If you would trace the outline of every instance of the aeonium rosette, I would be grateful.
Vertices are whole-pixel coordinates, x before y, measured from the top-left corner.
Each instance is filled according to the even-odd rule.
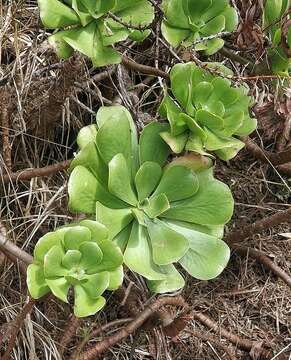
[[[214,75],[208,71],[197,66],[193,63],[188,63],[184,64],[178,64],[173,67],[170,74],[171,85],[162,102],[159,110],[161,115],[169,120],[170,127],[170,131],[162,132],[161,135],[175,153],[179,153],[185,150],[208,155],[210,151],[223,160],[228,160],[234,157],[244,147],[244,143],[237,137],[248,135],[254,131],[257,125],[256,119],[250,116],[249,109],[252,104],[252,97],[247,95],[248,88],[242,85],[239,87],[234,87],[229,79]],[[208,66],[217,66],[221,72],[228,73],[231,71],[222,65],[207,63]]]
[[[228,187],[213,177],[213,172],[207,159],[205,164],[197,157],[188,154],[167,164],[170,149],[160,136],[161,132],[170,130],[168,124],[153,122],[146,126],[141,133],[139,141],[134,123],[128,111],[123,106],[101,107],[97,114],[97,126],[91,125],[82,129],[77,139],[80,150],[72,163],[68,188],[69,194],[69,207],[71,211],[89,214],[96,214],[96,220],[108,227],[110,240],[121,248],[124,255],[124,263],[133,271],[145,277],[152,291],[161,292],[174,291],[184,286],[184,280],[173,264],[178,263],[196,279],[211,279],[220,274],[229,260],[229,247],[221,240],[224,225],[231,218],[233,210],[233,198]]]
[[[123,280],[123,267],[122,269],[123,257],[121,251],[114,243],[108,240],[108,231],[104,225],[94,221],[88,220],[83,220],[77,224],[73,224],[48,233],[38,240],[34,250],[34,263],[28,266],[27,275],[27,283],[30,294],[34,299],[38,299],[51,291],[56,297],[65,302],[68,302],[68,295],[70,288],[73,288],[74,298],[74,314],[78,317],[83,317],[92,315],[102,309],[106,301],[102,294],[107,290],[115,290],[120,286]]]
[[[142,30],[142,28],[148,26],[152,21],[154,17],[154,8],[148,0],[44,0],[38,0],[40,15],[43,25],[48,29],[53,29],[57,30],[53,34],[49,36],[49,42],[55,49],[59,57],[63,59],[69,58],[75,50],[91,58],[94,65],[98,67],[121,62],[121,55],[113,47],[113,45],[128,38],[137,41],[141,41],[151,33],[149,29]],[[132,25],[135,29],[129,27]]]

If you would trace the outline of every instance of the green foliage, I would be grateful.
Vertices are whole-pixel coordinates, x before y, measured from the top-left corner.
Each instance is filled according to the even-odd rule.
[[[102,295],[105,290],[113,290],[118,288],[121,284],[123,280],[123,268],[122,270],[123,257],[121,251],[115,244],[108,240],[108,231],[105,226],[97,222],[89,220],[83,220],[80,223],[61,228],[53,232],[48,233],[39,240],[34,249],[34,260],[33,264],[29,265],[27,272],[27,283],[30,294],[33,298],[38,299],[51,291],[56,297],[67,303],[68,292],[72,286],[74,290],[74,314],[78,317],[83,317],[92,315],[102,309],[106,302]]]
[[[128,111],[122,106],[102,107],[97,114],[97,126],[82,129],[78,137],[79,151],[72,163],[68,189],[69,193],[69,207],[71,211],[96,215],[96,220],[108,227],[110,240],[121,248],[124,254],[124,262],[131,270],[145,277],[152,291],[161,293],[176,290],[184,286],[184,280],[173,264],[178,263],[193,276],[199,279],[210,279],[219,275],[229,260],[229,247],[221,240],[224,225],[231,218],[233,210],[233,200],[229,187],[214,178],[210,162],[198,156],[191,155],[175,159],[171,164],[166,164],[170,150],[159,134],[169,131],[169,125],[153,122],[145,127],[138,141],[135,125]]]
[[[114,43],[130,38],[136,41],[140,41],[149,35],[150,30],[142,30],[132,29],[111,18],[108,14],[109,10],[124,23],[129,24],[135,27],[144,27],[150,24],[154,17],[154,10],[151,4],[146,0],[63,0],[38,0],[40,11],[40,15],[43,25],[49,29],[58,29],[55,33],[49,37],[49,41],[55,48],[59,57],[65,59],[70,57],[75,49],[90,58],[96,67],[119,63],[121,60],[121,56],[113,47]]]
[[[247,91],[246,87],[233,87],[230,81],[224,78],[214,76],[207,71],[202,69],[191,63],[185,64],[178,64],[173,67],[170,74],[171,82],[171,92],[173,96],[167,93],[164,98],[159,110],[161,115],[169,120],[170,127],[169,131],[165,131],[160,134],[175,153],[180,153],[184,150],[191,151],[202,154],[208,154],[207,151],[214,152],[220,159],[227,160],[232,159],[245,144],[235,137],[239,135],[249,135],[256,127],[256,120],[249,116],[249,107],[251,104],[251,98],[246,95]]]
[[[176,47],[182,44],[183,46],[188,47],[199,40],[223,32],[231,32],[237,27],[238,19],[235,9],[230,6],[228,0],[163,0],[163,8],[165,19],[162,24],[162,33],[165,38],[172,46]],[[223,47],[224,41],[220,38],[214,38],[200,42],[195,46],[195,50],[202,51],[207,55],[213,54]]]
[[[264,9],[263,18],[263,26],[270,38],[272,45],[268,52],[269,57],[272,69],[275,74],[282,75],[288,75],[290,68],[291,63],[290,56],[287,54],[291,52],[291,34],[290,23],[285,32],[284,23],[288,24],[288,19],[290,22],[290,15],[286,15],[286,11],[290,8],[290,0],[266,0]],[[286,16],[283,22],[282,18],[285,14]],[[284,43],[284,46],[281,45]]]

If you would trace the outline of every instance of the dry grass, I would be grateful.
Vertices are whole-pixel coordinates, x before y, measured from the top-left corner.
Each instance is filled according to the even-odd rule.
[[[13,95],[9,129],[9,140],[12,147],[12,157],[13,171],[24,168],[44,166],[71,158],[76,150],[75,137],[81,127],[94,121],[94,115],[101,104],[110,104],[117,97],[132,111],[139,127],[151,120],[162,94],[160,80],[135,74],[130,75],[120,66],[114,68],[111,75],[99,83],[93,80],[97,72],[86,59],[77,54],[70,62],[60,63],[45,42],[47,35],[39,25],[36,1],[3,1],[0,7],[0,84],[8,83]],[[282,350],[286,355],[291,354],[291,293],[289,288],[252,259],[233,255],[228,267],[218,279],[207,282],[197,281],[187,277],[187,285],[182,294],[194,310],[205,312],[222,326],[243,337],[270,345],[278,355]],[[0,178],[0,217],[8,229],[11,240],[30,253],[39,237],[49,230],[72,220],[74,216],[67,211],[66,174],[60,173],[52,177],[36,179],[26,182],[2,184]],[[250,223],[278,209],[286,209],[290,204],[290,181],[251,159],[245,151],[229,164],[219,163],[216,170],[217,176],[227,182],[233,191],[237,206],[232,224]],[[142,331],[109,351],[103,359],[186,359],[203,360],[228,358],[222,349],[208,341],[202,341],[184,332],[175,342],[165,337],[158,328],[148,333]],[[72,308],[52,297],[49,301],[39,303],[27,319],[18,337],[11,359],[59,359],[57,348],[65,324]],[[0,256],[0,338],[4,336],[27,299],[25,280],[17,267]],[[261,249],[290,274],[291,262],[291,240],[278,235],[291,230],[283,226],[246,241],[248,245]],[[122,313],[114,295],[110,295],[109,306],[97,316],[87,319],[70,345],[70,350],[82,339],[93,325],[100,325],[127,314]],[[153,64],[150,60],[156,52],[154,39],[148,39],[143,46],[128,47],[130,43],[121,48],[138,61]],[[150,297],[141,278],[128,273],[125,285],[132,279],[139,292],[140,302],[144,303]],[[250,88],[260,103],[267,102],[269,94],[268,84],[253,83]],[[159,65],[165,69],[171,64],[172,58],[167,49],[159,47]],[[273,127],[269,127],[268,135],[261,131],[268,145],[272,146],[276,136]],[[212,333],[196,321],[190,321],[187,329],[198,329],[206,333]],[[250,359],[249,355],[231,346],[238,359]],[[5,163],[0,153],[1,172],[5,174]],[[217,334],[216,338],[225,346],[231,345]],[[4,128],[0,125],[0,149]],[[233,67],[237,74],[241,75],[241,68]],[[276,130],[283,126],[280,122],[274,125]]]

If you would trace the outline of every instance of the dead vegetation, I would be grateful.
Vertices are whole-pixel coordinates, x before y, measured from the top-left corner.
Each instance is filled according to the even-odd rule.
[[[153,297],[148,291],[142,278],[127,272],[123,290],[112,295],[107,307],[95,317],[87,318],[81,322],[71,317],[71,307],[50,296],[34,304],[28,299],[24,276],[25,266],[11,255],[0,253],[0,352],[4,359],[75,359],[83,348],[86,360],[94,358],[103,351],[108,350],[100,359],[193,359],[197,360],[220,359],[291,359],[291,287],[248,251],[234,252],[228,267],[219,278],[206,282],[187,278],[187,285],[178,297]],[[81,127],[94,122],[95,113],[101,105],[120,102],[130,109],[139,128],[155,117],[157,105],[162,95],[162,82],[166,81],[168,68],[177,62],[177,54],[170,51],[163,41],[153,35],[141,45],[123,44],[119,49],[123,54],[123,64],[98,70],[92,68],[90,61],[78,55],[67,61],[60,62],[45,42],[46,34],[39,24],[36,1],[3,1],[0,7],[0,150],[0,219],[10,241],[30,254],[38,238],[48,231],[73,219],[73,215],[66,211],[67,195],[66,191],[67,175],[66,170],[76,148],[75,137]],[[236,203],[235,215],[226,232],[240,229],[268,216],[290,210],[290,164],[274,167],[269,156],[290,147],[290,84],[274,88],[273,78],[261,77],[252,74],[250,67],[240,63],[239,58],[219,54],[212,57],[214,61],[222,61],[232,67],[235,74],[234,83],[246,79],[257,104],[253,110],[258,118],[258,131],[252,138],[259,148],[268,151],[259,156],[248,147],[233,161],[217,164],[216,175],[231,187]],[[290,215],[274,226],[263,228],[241,237],[239,245],[258,250],[281,269],[290,280],[291,254]],[[257,21],[261,10],[261,0],[253,1],[232,1],[241,12],[241,23],[237,33],[226,39],[230,50],[248,58],[253,63],[265,56],[263,35]]]

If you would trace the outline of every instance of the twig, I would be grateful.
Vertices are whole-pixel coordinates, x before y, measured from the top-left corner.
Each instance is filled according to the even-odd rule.
[[[8,240],[4,226],[0,223],[0,250],[5,254],[7,253],[12,255],[12,259],[14,258],[13,257],[21,261],[25,264],[30,264],[34,261],[33,260],[32,256],[28,254],[28,253],[21,249],[10,241]]]
[[[11,359],[11,352],[12,352],[15,345],[16,339],[19,331],[22,326],[25,319],[27,315],[31,312],[36,301],[34,299],[30,298],[27,304],[25,305],[20,313],[17,317],[12,326],[13,326],[12,332],[10,338],[7,348],[2,358],[0,359],[5,360]]]
[[[113,13],[109,11],[108,13],[109,17],[110,17],[118,23],[122,25],[128,29],[133,29],[141,31],[151,28],[151,26],[152,24],[144,26],[140,26],[125,22],[121,18],[117,16]]]
[[[77,360],[79,357],[80,352],[81,352],[90,339],[96,338],[98,335],[111,328],[116,326],[121,325],[130,321],[132,321],[132,318],[127,318],[123,319],[118,319],[101,326],[98,327],[90,333],[77,345],[75,350],[69,359],[73,360]]]
[[[75,335],[82,322],[82,319],[80,318],[75,317],[75,315],[71,315],[71,317],[69,318],[65,327],[63,335],[59,343],[59,353],[62,358],[63,356],[67,346]]]
[[[234,244],[235,245],[231,245],[231,248],[236,252],[242,255],[248,255],[254,258],[259,262],[270,270],[280,278],[290,287],[291,287],[291,277],[283,270],[277,265],[267,256],[262,252],[251,248]]]
[[[2,176],[1,180],[5,183],[12,181],[25,181],[30,180],[33,178],[49,176],[61,171],[68,169],[72,160],[65,160],[65,161],[51,165],[41,168],[37,168],[27,169],[21,170],[14,173],[8,174]]]
[[[122,59],[122,64],[126,67],[128,68],[144,74],[151,75],[164,78],[165,79],[170,79],[169,74],[159,69],[149,66],[141,64],[138,63],[131,59],[126,56],[123,56]]]
[[[291,207],[287,210],[283,211],[279,211],[275,214],[271,216],[263,218],[263,219],[256,222],[250,225],[243,227],[238,230],[235,230],[231,232],[225,237],[225,241],[230,244],[239,242],[255,234],[260,233],[264,231],[286,222],[291,223]]]
[[[104,338],[104,340],[98,343],[92,348],[88,350],[84,353],[80,355],[79,360],[92,360],[109,349],[111,347],[125,338],[136,331],[140,327],[144,324],[146,320],[150,317],[160,308],[167,305],[179,306],[188,307],[183,298],[179,296],[180,297],[163,297],[156,300],[151,304],[146,307],[134,320],[122,329],[115,334],[108,337]]]
[[[255,65],[251,60],[243,58],[243,57],[235,53],[230,51],[224,47],[223,48],[219,50],[220,54],[226,57],[235,62],[237,62],[241,64],[241,65],[245,65],[248,68],[252,69],[256,66]]]
[[[251,139],[248,137],[242,137],[242,140],[245,144],[248,151],[255,157],[261,161],[265,163],[272,163],[272,165],[276,166],[284,164],[291,162],[291,148],[284,151],[283,151],[276,153],[269,152],[262,149]]]
[[[250,339],[244,339],[235,334],[232,333],[223,328],[219,325],[213,320],[209,317],[202,313],[198,312],[194,312],[193,314],[193,318],[206,326],[210,329],[227,339],[235,345],[242,349],[247,351],[251,351],[257,344],[257,342],[249,340]],[[272,357],[272,351],[270,351],[265,349],[261,349],[257,351],[259,351],[262,358],[269,359],[273,358]]]

